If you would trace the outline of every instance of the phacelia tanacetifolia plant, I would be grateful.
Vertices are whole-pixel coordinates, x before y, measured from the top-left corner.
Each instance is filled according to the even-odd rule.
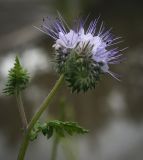
[[[57,81],[52,89],[48,95],[41,104],[38,109],[38,110],[31,119],[30,122],[27,122],[26,114],[25,114],[21,96],[21,92],[26,88],[29,81],[29,75],[27,71],[23,68],[19,61],[18,57],[16,57],[14,66],[9,72],[8,80],[4,91],[7,95],[15,95],[17,100],[18,105],[20,114],[22,121],[24,130],[24,134],[23,141],[20,148],[17,160],[24,160],[25,154],[30,141],[35,140],[38,136],[41,133],[49,139],[56,133],[56,138],[53,145],[51,160],[56,160],[56,151],[58,142],[57,137],[63,137],[67,135],[79,134],[83,134],[89,131],[81,127],[78,123],[69,121],[58,120],[54,120],[42,123],[38,120],[45,111],[65,80],[73,92],[86,92],[91,89],[95,88],[100,79],[101,75],[105,74],[109,74],[116,79],[119,80],[118,75],[110,71],[110,64],[117,64],[121,62],[122,53],[120,52],[125,49],[120,50],[115,46],[121,42],[120,37],[116,37],[111,33],[111,29],[106,30],[102,22],[99,26],[99,18],[95,19],[89,23],[88,27],[86,27],[87,19],[84,21],[80,20],[75,24],[73,28],[69,27],[65,21],[59,13],[59,17],[52,21],[50,18],[44,18],[41,27],[38,29],[54,39],[53,47],[55,50],[55,57],[56,71],[59,73],[60,77]]]

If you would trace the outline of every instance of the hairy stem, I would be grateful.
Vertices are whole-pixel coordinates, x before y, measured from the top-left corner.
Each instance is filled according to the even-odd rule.
[[[28,124],[27,121],[26,114],[25,113],[23,104],[20,92],[16,91],[16,98],[17,102],[20,115],[21,118],[24,131],[26,132]]]
[[[24,158],[29,142],[29,135],[33,127],[42,114],[47,108],[53,98],[61,86],[64,80],[64,75],[61,75],[60,77],[47,97],[45,99],[39,108],[39,109],[35,114],[30,122],[28,126],[27,132],[23,140],[18,156],[17,160],[24,160]]]

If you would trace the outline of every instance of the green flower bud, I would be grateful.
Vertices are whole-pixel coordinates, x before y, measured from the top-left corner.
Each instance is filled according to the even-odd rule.
[[[16,55],[14,67],[10,69],[12,70],[9,71],[8,79],[4,90],[3,89],[3,93],[7,94],[8,95],[12,95],[16,93],[14,92],[19,92],[25,89],[26,88],[29,81],[29,76],[26,70],[24,69],[23,68],[20,63],[18,58]]]

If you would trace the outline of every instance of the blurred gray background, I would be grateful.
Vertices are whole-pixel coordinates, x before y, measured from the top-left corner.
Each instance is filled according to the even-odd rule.
[[[50,16],[57,16],[57,10],[61,13],[66,20],[70,23],[80,15],[86,17],[90,12],[90,19],[97,17],[100,15],[107,27],[113,27],[113,33],[118,36],[122,36],[125,41],[120,47],[130,47],[124,53],[126,60],[121,64],[116,66],[112,66],[112,71],[122,74],[122,82],[117,81],[108,75],[104,76],[96,89],[85,94],[72,94],[68,88],[64,85],[50,106],[48,111],[43,115],[43,119],[50,117],[59,118],[60,108],[59,102],[64,98],[65,100],[67,118],[76,120],[83,126],[89,129],[91,133],[79,137],[75,136],[72,138],[69,137],[65,140],[61,140],[59,147],[57,160],[143,160],[143,2],[140,0],[67,0],[0,0],[0,93],[0,160],[15,160],[19,149],[22,138],[21,127],[21,123],[16,103],[15,97],[7,97],[2,94],[8,71],[12,66],[16,54],[20,57],[21,62],[29,72],[31,77],[31,81],[29,86],[23,93],[23,97],[26,113],[29,120],[46,95],[47,95],[58,77],[51,62],[53,58],[53,51],[52,47],[53,42],[50,38],[34,28],[33,26],[39,26],[42,21],[43,17]],[[53,139],[49,140],[40,135],[37,140],[31,143],[26,154],[26,160],[45,160],[49,159]]]

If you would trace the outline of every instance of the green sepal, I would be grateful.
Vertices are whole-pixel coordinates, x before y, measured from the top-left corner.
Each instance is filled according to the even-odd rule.
[[[93,47],[88,44],[86,44],[82,47],[84,48],[70,50],[67,55],[64,55],[64,53],[57,53],[56,57],[57,63],[57,69],[59,73],[60,74],[64,74],[64,76],[68,86],[69,87],[71,88],[72,92],[77,92],[75,93],[81,92],[85,92],[89,90],[90,89],[94,89],[99,81],[100,79],[101,72],[101,68],[99,64],[93,60],[91,52],[92,48]]]
[[[84,57],[79,55],[75,53],[74,53],[70,55],[65,65],[65,72],[64,70],[65,78],[66,82],[67,80],[68,85],[72,90],[72,92],[77,92],[77,93],[81,91],[85,92],[89,90],[90,89],[94,89],[96,85],[100,78],[100,69],[97,64],[93,61],[91,57],[85,56]]]

